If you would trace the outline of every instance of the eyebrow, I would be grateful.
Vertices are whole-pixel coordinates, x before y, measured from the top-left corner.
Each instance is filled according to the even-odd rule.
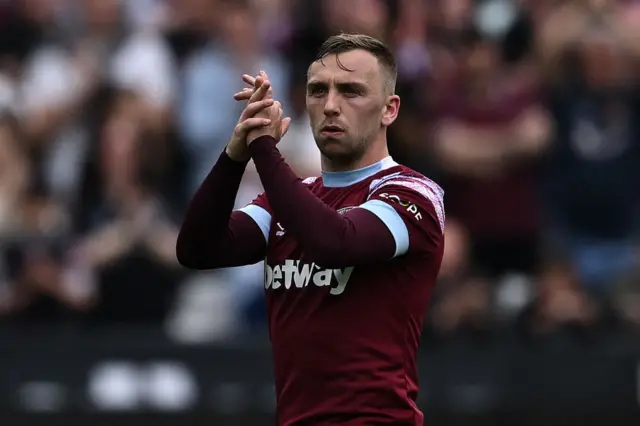
[[[340,89],[350,88],[354,88],[361,91],[365,91],[367,89],[367,85],[365,83],[356,81],[346,81],[342,82],[339,82],[335,85]],[[312,80],[307,83],[307,88],[313,88],[326,87],[329,85],[325,82],[316,80]]]

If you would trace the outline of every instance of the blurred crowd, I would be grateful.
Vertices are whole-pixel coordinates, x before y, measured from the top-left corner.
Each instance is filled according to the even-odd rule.
[[[240,75],[265,69],[293,124],[279,147],[300,176],[318,175],[321,166],[305,113],[305,71],[325,37],[340,32],[361,32],[381,38],[392,47],[398,59],[401,115],[390,131],[389,146],[395,159],[435,179],[445,190],[447,219],[445,259],[426,328],[439,339],[460,333],[485,333],[508,328],[530,338],[568,330],[635,329],[640,321],[640,2],[629,0],[0,0],[0,323],[12,328],[61,324],[78,328],[114,325],[161,325],[173,338],[187,342],[213,341],[264,328],[263,265],[201,273],[185,271],[175,261],[175,239],[185,205],[225,146],[242,108],[231,96],[243,86]],[[241,207],[261,191],[258,175],[249,166],[236,204]]]

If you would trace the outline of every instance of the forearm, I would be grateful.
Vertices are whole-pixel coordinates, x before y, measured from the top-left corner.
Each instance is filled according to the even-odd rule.
[[[82,251],[87,262],[93,268],[100,268],[111,263],[122,256],[129,251],[135,241],[135,231],[131,225],[123,221],[115,221],[104,228],[93,233],[81,244],[80,249]]]
[[[345,217],[326,205],[307,188],[286,163],[276,147],[276,140],[265,135],[252,142],[249,149],[260,177],[274,214],[288,232],[292,233],[304,247],[305,252],[317,262],[327,267],[351,266],[389,259],[393,256],[395,249],[395,242],[391,233],[383,222],[372,213],[364,209],[354,209]]]
[[[513,140],[511,156],[517,159],[521,159],[534,158],[540,155],[548,146],[550,142],[553,129],[551,120],[547,111],[538,106],[532,106],[523,112],[512,125],[513,133]]]
[[[234,161],[224,152],[209,174],[198,189],[189,206],[177,238],[176,253],[178,261],[185,267],[196,269],[210,269],[222,267],[236,266],[258,262],[265,247],[265,241],[260,229],[249,216],[241,212],[233,212],[235,200],[247,163]]]
[[[147,248],[156,259],[168,267],[174,267],[178,265],[175,253],[177,230],[167,225],[159,225],[162,227],[156,230],[146,237],[145,242]]]
[[[502,168],[503,150],[492,141],[486,144],[470,135],[468,137],[460,138],[436,137],[434,146],[435,154],[439,159],[441,167],[448,172],[455,175],[468,176],[485,175],[488,173],[494,172]]]
[[[459,128],[442,128],[436,139],[436,147],[444,165],[449,169],[464,174],[473,174],[474,170],[495,169],[506,167],[510,164],[536,157],[545,147],[549,140],[550,129],[546,115],[540,110],[532,108],[526,111],[509,125],[492,128],[473,128],[467,127],[462,124],[451,124],[447,126],[464,126]]]

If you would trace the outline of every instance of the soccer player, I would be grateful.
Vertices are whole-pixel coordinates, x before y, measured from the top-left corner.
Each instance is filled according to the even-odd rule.
[[[397,74],[394,57],[383,43],[366,35],[341,34],[327,39],[308,71],[307,106],[313,133],[322,156],[322,176],[301,179],[294,174],[277,149],[277,141],[288,128],[289,118],[283,119],[281,106],[270,97],[270,82],[263,72],[257,78],[245,77],[255,87],[236,94],[236,99],[249,100],[229,143],[195,195],[188,210],[177,243],[177,257],[184,266],[198,270],[245,265],[265,260],[265,288],[270,337],[272,342],[279,425],[423,425],[423,415],[416,405],[418,382],[416,359],[425,310],[437,276],[443,253],[444,227],[443,192],[435,183],[420,174],[393,161],[387,150],[386,131],[398,115],[401,100],[393,93]],[[241,210],[232,211],[236,194],[248,159],[252,159],[266,191]]]

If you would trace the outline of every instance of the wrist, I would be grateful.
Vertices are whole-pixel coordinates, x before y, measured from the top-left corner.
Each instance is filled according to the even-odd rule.
[[[276,137],[269,132],[261,131],[260,129],[252,132],[248,135],[247,140],[247,146],[248,148],[254,143],[259,140],[264,140],[262,139],[268,140],[273,142],[271,143],[277,144],[278,140]]]
[[[264,131],[260,131],[262,130],[260,129],[252,131],[248,134],[247,139],[247,147],[250,147],[252,143],[259,139],[265,135]]]
[[[257,150],[259,151],[266,147],[271,148],[277,146],[277,140],[273,136],[266,134],[261,135],[256,136],[258,137],[253,138],[252,143],[249,147],[250,154],[253,156]]]
[[[233,161],[240,163],[244,163],[248,162],[250,158],[250,154],[247,149],[236,149],[230,144],[226,146],[225,151],[226,155]]]

